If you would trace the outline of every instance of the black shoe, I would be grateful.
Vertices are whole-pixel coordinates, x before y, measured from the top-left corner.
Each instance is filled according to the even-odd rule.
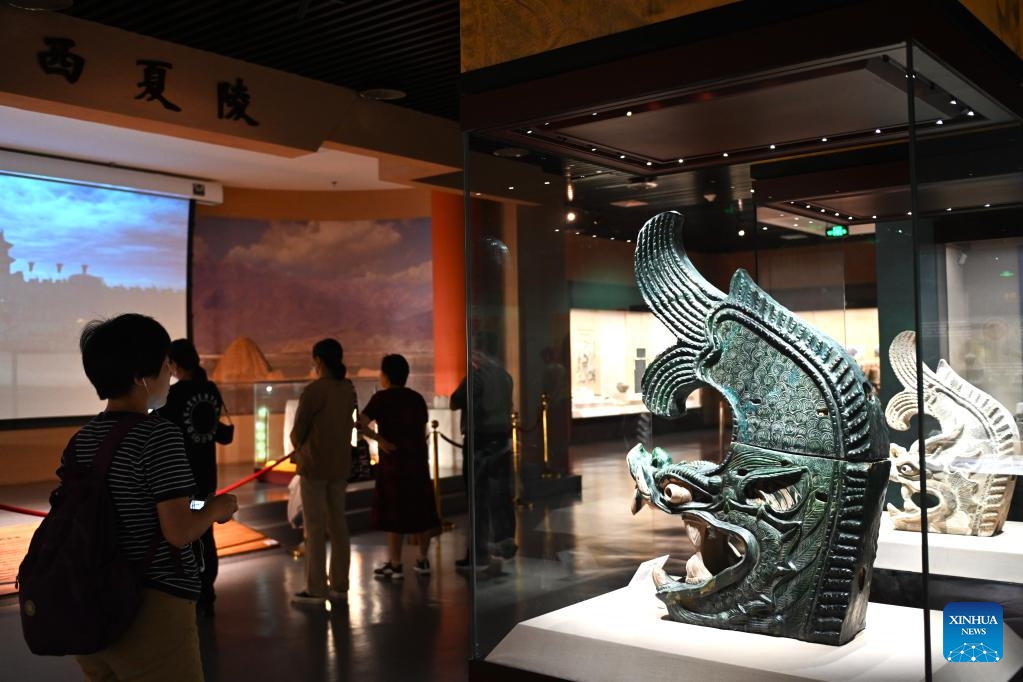
[[[508,537],[496,543],[488,543],[488,548],[492,555],[505,559],[511,559],[516,555],[518,547],[513,538]]]
[[[392,565],[389,561],[373,571],[374,578],[403,579],[403,564]]]
[[[466,557],[455,562],[455,567],[457,571],[481,571],[489,568],[490,562],[490,557],[478,557],[474,563],[470,557]]]

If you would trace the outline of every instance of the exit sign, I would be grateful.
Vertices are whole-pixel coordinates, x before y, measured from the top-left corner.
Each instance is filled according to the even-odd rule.
[[[840,225],[832,225],[826,229],[825,236],[830,237],[843,237],[848,235],[849,231],[847,227]]]

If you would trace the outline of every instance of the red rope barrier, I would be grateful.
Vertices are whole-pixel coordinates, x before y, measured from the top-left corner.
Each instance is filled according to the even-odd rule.
[[[270,465],[254,473],[243,478],[236,482],[217,491],[217,494],[224,494],[252,481],[290,459],[294,453],[291,453]],[[44,512],[0,503],[0,511],[5,511],[39,517],[46,517],[48,514]]]
[[[275,468],[286,461],[292,458],[294,452],[292,452],[268,466],[243,478],[236,482],[216,491],[216,495],[224,494],[258,478],[267,472]]]
[[[27,515],[41,517],[46,517],[48,513],[40,511],[34,510],[4,504],[0,504],[0,510],[12,512]]]

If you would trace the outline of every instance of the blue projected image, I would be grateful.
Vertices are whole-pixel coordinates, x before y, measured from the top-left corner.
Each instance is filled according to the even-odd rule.
[[[103,407],[82,371],[77,343],[81,329],[88,321],[136,311],[157,318],[173,337],[185,336],[189,201],[67,183],[0,174],[0,419],[82,415],[96,412]]]

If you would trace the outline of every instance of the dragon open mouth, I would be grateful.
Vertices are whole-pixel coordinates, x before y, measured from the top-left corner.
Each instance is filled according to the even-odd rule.
[[[738,582],[751,570],[757,559],[755,551],[749,549],[757,545],[752,535],[745,529],[718,521],[712,514],[701,511],[683,512],[683,522],[687,535],[695,550],[686,563],[686,576],[672,577],[660,567],[653,570],[653,578],[659,593],[672,592],[683,604],[696,609],[700,599]]]

